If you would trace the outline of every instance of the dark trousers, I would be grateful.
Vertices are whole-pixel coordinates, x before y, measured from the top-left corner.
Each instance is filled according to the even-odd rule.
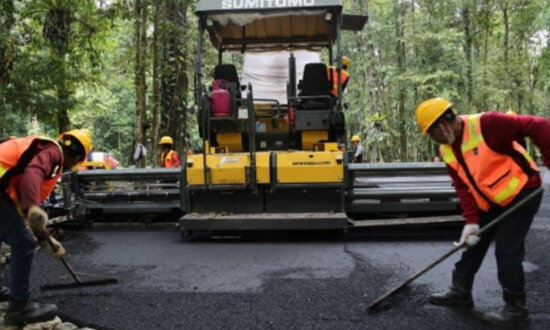
[[[533,220],[540,206],[542,197],[541,193],[513,212],[497,226],[481,236],[479,243],[463,252],[461,258],[455,265],[455,269],[456,273],[473,281],[474,276],[479,269],[490,245],[493,238],[495,242],[495,253],[498,271],[498,278],[501,285],[504,289],[513,292],[519,292],[524,291],[525,281],[522,263],[525,255],[525,238]],[[527,188],[522,190],[512,203],[506,207],[493,207],[487,212],[480,212],[480,227],[484,226],[521,200],[526,196],[535,190],[535,188]]]
[[[12,300],[19,302],[27,301],[29,298],[29,281],[34,253],[36,246],[36,242],[30,232],[25,228],[24,221],[18,214],[13,206],[7,203],[0,203],[0,239],[11,246],[10,275],[10,295]]]

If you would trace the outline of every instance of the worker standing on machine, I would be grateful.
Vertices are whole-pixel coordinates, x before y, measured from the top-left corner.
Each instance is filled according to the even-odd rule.
[[[332,86],[331,93],[334,97],[338,96],[338,74],[337,67],[333,66],[330,66],[326,69],[328,70],[329,80]],[[350,66],[350,59],[344,55],[341,60],[342,65],[342,69],[340,72],[340,77],[342,88],[342,93],[345,88],[348,82],[349,78],[349,74],[346,69]]]
[[[354,135],[351,140],[352,144],[352,155],[353,153],[352,163],[362,163],[363,159],[364,148],[363,147],[360,143],[360,139],[358,135]]]
[[[9,306],[4,317],[5,326],[21,326],[28,323],[43,322],[54,318],[57,311],[57,305],[29,302],[29,281],[32,262],[36,245],[36,240],[26,227],[27,222],[30,229],[52,257],[59,258],[65,254],[64,247],[51,236],[51,240],[55,248],[51,248],[48,244],[43,244],[49,234],[46,229],[47,214],[39,205],[52,191],[63,171],[69,170],[84,160],[92,145],[89,131],[76,129],[62,134],[57,142],[49,139],[37,136],[30,136],[22,138],[9,138],[0,144],[0,239],[11,246],[10,277],[9,290],[1,286],[0,301],[9,300]]]
[[[160,138],[159,144],[162,148],[161,158],[160,159],[160,163],[161,167],[170,168],[176,168],[181,167],[181,161],[177,152],[173,148],[173,139],[169,136],[164,136]]]
[[[541,179],[536,165],[524,148],[516,141],[529,136],[542,153],[544,164],[550,167],[550,122],[542,117],[524,115],[512,116],[497,112],[490,112],[474,115],[457,116],[451,108],[453,103],[441,97],[423,101],[414,111],[423,136],[429,134],[434,141],[440,144],[440,153],[454,184],[466,222],[459,243],[466,243],[467,248],[455,265],[452,277],[452,285],[449,291],[430,295],[430,302],[435,305],[473,307],[472,288],[475,274],[479,269],[492,240],[494,239],[499,281],[503,289],[504,306],[497,311],[484,313],[482,319],[489,323],[500,325],[515,325],[528,323],[530,318],[526,303],[525,283],[522,263],[525,252],[525,238],[541,202],[542,194],[537,195],[513,212],[499,224],[480,237],[476,235],[479,229],[522,200],[541,185]],[[542,182],[546,190],[550,185],[550,171],[545,171]]]

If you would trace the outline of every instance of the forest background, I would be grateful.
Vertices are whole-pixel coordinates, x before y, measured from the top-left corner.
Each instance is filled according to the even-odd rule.
[[[196,121],[197,108],[193,98],[193,65],[197,36],[197,22],[194,13],[195,0],[0,0],[0,136],[38,134],[54,136],[70,128],[87,128],[91,130],[96,150],[112,152],[124,166],[155,166],[159,151],[156,144],[161,135],[171,135],[179,152],[200,147]],[[491,110],[512,110],[520,114],[535,114],[550,118],[550,0],[344,0],[344,12],[367,14],[370,19],[362,32],[344,32],[343,51],[351,60],[350,81],[345,92],[345,102],[351,104],[346,114],[349,135],[359,134],[367,152],[366,162],[430,161],[435,154],[435,145],[420,136],[414,117],[414,109],[419,102],[430,97],[443,96],[453,101],[459,113],[473,113]],[[144,144],[150,151],[147,159],[137,164],[131,159],[136,142]],[[215,66],[217,52],[208,46],[204,73]]]

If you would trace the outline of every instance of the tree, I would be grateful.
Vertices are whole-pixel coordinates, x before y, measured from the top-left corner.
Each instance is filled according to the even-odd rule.
[[[398,75],[404,75],[406,71],[406,56],[404,28],[404,17],[406,13],[406,6],[400,0],[394,8],[395,30],[395,41],[397,65]],[[399,120],[399,132],[400,159],[405,160],[407,159],[407,137],[406,122],[408,118],[405,110],[406,94],[405,84],[402,79],[397,80],[398,88],[397,86],[398,91],[397,104]]]
[[[13,0],[5,0],[0,3],[0,8],[2,13],[0,17],[0,122],[4,122],[6,103],[6,101],[4,97],[6,88],[10,80],[10,73],[13,69],[14,49],[14,42],[11,34],[13,26],[15,22],[14,13],[14,4]],[[5,134],[3,127],[1,134]]]
[[[146,81],[147,59],[147,24],[148,4],[148,0],[136,0],[135,5],[135,81],[136,103],[135,119],[134,123],[135,127],[135,137],[136,143],[141,143],[142,145],[146,145],[146,130],[148,127],[146,119],[146,110],[147,86]],[[139,167],[146,167],[146,160],[144,156],[138,162]]]
[[[189,87],[187,63],[187,55],[191,53],[186,50],[190,47],[188,40],[187,11],[191,1],[187,0],[171,0],[166,2],[166,6],[164,11],[165,25],[163,32],[162,45],[163,49],[162,68],[162,111],[160,131],[164,134],[174,137],[176,146],[178,150],[189,149],[190,145],[190,141],[188,125],[188,119],[189,109],[187,100],[188,88]]]
[[[151,0],[2,0],[0,4],[0,135],[27,135],[32,117],[37,116],[39,133],[52,136],[69,127],[86,127],[92,130],[96,150],[113,152],[123,164],[131,163],[129,156],[136,142],[148,146],[155,160],[159,135],[172,135],[179,151],[199,144],[192,93],[189,83],[192,57],[197,38],[197,19],[192,13],[194,0]],[[457,112],[470,113],[497,109],[550,116],[550,51],[548,45],[550,18],[550,3],[546,0],[400,0],[344,0],[344,11],[370,15],[365,30],[355,33],[343,32],[343,53],[351,59],[350,78],[344,97],[350,107],[345,112],[349,135],[360,133],[370,161],[405,161],[432,160],[437,145],[422,139],[414,120],[413,110],[419,102],[427,98],[441,96],[451,99]],[[206,42],[203,64],[206,71],[215,65],[218,55]],[[152,27],[152,35],[147,37],[148,27]]]
[[[151,148],[153,163],[157,163],[159,159],[158,149],[156,145],[159,140],[160,115],[162,100],[161,88],[160,65],[160,48],[161,30],[162,28],[160,20],[162,13],[163,7],[159,1],[155,1],[153,4],[153,26],[154,30],[153,35],[152,48],[153,78],[152,76],[153,92],[152,128],[151,134],[152,138]]]

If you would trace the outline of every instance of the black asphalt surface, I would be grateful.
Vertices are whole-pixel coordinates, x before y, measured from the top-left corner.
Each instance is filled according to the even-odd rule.
[[[411,284],[408,289],[389,299],[391,309],[375,314],[366,313],[368,304],[452,248],[452,239],[352,239],[314,235],[291,236],[271,235],[258,239],[223,241],[184,242],[176,231],[92,231],[75,234],[64,244],[68,252],[67,258],[78,272],[98,274],[121,279],[117,285],[42,292],[38,286],[47,283],[57,283],[70,281],[60,263],[52,261],[42,252],[38,253],[32,275],[33,295],[37,300],[58,303],[61,318],[83,326],[107,329],[495,329],[484,324],[479,317],[481,312],[498,308],[501,304],[501,291],[497,281],[494,254],[490,251],[476,279],[474,294],[476,305],[474,310],[451,309],[433,306],[427,303],[428,293],[446,289],[449,285],[452,266],[459,256],[455,255]],[[550,198],[548,194],[527,238],[527,252],[525,264],[529,308],[534,322],[526,329],[550,329],[550,217]]]

